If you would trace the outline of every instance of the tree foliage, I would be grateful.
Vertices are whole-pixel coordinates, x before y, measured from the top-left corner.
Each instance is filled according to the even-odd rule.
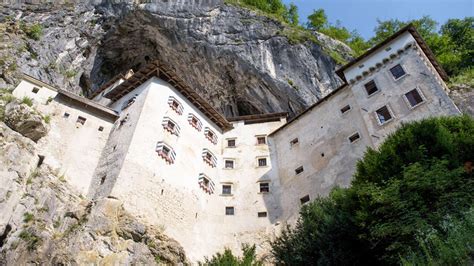
[[[296,264],[340,265],[353,264],[422,264],[457,265],[468,262],[474,254],[473,240],[468,241],[465,235],[473,231],[474,185],[473,171],[474,145],[474,121],[469,116],[434,118],[403,125],[397,132],[388,137],[378,150],[369,149],[362,160],[358,164],[351,187],[346,189],[335,188],[328,197],[317,199],[312,203],[302,208],[299,221],[295,227],[287,229],[272,245],[274,254],[278,262],[291,265]]]
[[[256,254],[256,248],[254,244],[252,246],[244,244],[242,247],[243,257],[240,258],[234,255],[230,249],[225,249],[224,253],[217,253],[213,255],[211,259],[205,258],[205,262],[199,265],[218,266],[259,266],[263,265],[263,262],[257,259]]]

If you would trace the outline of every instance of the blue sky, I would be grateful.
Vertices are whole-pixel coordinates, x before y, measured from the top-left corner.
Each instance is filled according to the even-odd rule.
[[[370,38],[373,34],[373,30],[376,25],[377,18],[384,20],[395,18],[403,21],[418,18],[424,15],[428,15],[441,24],[450,18],[463,18],[469,16],[474,16],[474,0],[351,0],[282,0],[287,4],[292,2],[298,6],[300,15],[300,21],[306,21],[306,17],[311,14],[313,9],[324,8],[330,22],[335,23],[337,19],[343,23],[341,24],[351,30],[356,30],[365,38]]]

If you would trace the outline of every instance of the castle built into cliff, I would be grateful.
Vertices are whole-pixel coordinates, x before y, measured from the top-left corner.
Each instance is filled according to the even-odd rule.
[[[434,116],[455,115],[461,113],[447,95],[447,76],[424,41],[412,26],[407,26],[363,55],[335,72],[345,83],[289,121],[286,113],[263,114],[226,118],[215,110],[167,66],[157,62],[150,63],[134,73],[130,71],[117,76],[103,86],[87,99],[53,87],[26,75],[14,92],[15,96],[33,98],[37,109],[51,116],[51,130],[49,135],[39,141],[44,162],[64,173],[68,182],[92,200],[105,197],[117,198],[123,202],[125,209],[147,224],[162,227],[166,234],[176,239],[184,248],[192,261],[200,260],[226,247],[238,252],[242,243],[256,244],[258,253],[265,254],[269,249],[269,241],[287,224],[292,224],[297,219],[300,206],[320,196],[327,195],[334,186],[349,186],[357,162],[368,148],[376,148],[403,123]]]

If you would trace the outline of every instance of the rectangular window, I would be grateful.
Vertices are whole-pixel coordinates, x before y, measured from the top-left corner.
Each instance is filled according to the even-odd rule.
[[[188,116],[188,121],[191,126],[193,126],[196,130],[201,131],[202,127],[202,122],[194,115],[190,113]]]
[[[299,139],[297,138],[294,139],[290,141],[290,145],[293,146],[299,143]]]
[[[167,131],[174,135],[179,136],[180,129],[176,122],[171,119],[168,117],[164,117],[162,124],[163,128]]]
[[[295,172],[297,175],[303,172],[304,170],[303,166],[301,166],[297,168],[296,167]]]
[[[156,150],[157,154],[162,158],[168,163],[170,164],[174,163],[174,162],[176,155],[175,151],[167,144],[165,144],[165,143],[161,141],[157,143]]]
[[[234,169],[234,160],[225,160],[225,169]]]
[[[257,136],[257,144],[259,145],[263,144],[266,144],[266,137],[264,136]]]
[[[267,217],[267,212],[258,212],[258,218],[262,218]]]
[[[227,147],[230,148],[235,148],[236,146],[236,140],[234,139],[228,139],[227,142]]]
[[[359,138],[360,140],[360,136],[358,132],[355,133],[349,137],[350,142],[352,143],[358,140]]]
[[[300,199],[300,203],[303,204],[304,204],[310,201],[310,199],[309,195],[307,195],[301,198]]]
[[[388,122],[392,119],[392,116],[387,106],[383,106],[383,107],[377,110],[376,113],[377,118],[380,125],[382,125]]]
[[[375,93],[379,90],[374,80],[371,80],[371,81],[367,83],[364,85],[367,93],[368,95],[369,96]]]
[[[216,145],[218,140],[217,136],[209,127],[205,127],[204,133],[206,138],[212,143],[215,145]]]
[[[103,126],[99,126],[98,131],[103,131],[104,129],[104,127]]]
[[[344,106],[344,107],[340,109],[341,113],[343,114],[347,112],[351,109],[350,105],[348,105]]]
[[[170,96],[168,100],[168,103],[171,109],[175,111],[177,114],[181,115],[184,109],[182,105],[174,96]]]
[[[405,97],[411,108],[412,108],[418,105],[424,101],[420,93],[417,89],[413,89],[405,94]]]
[[[198,183],[201,189],[203,189],[206,193],[211,194],[215,193],[214,192],[214,187],[215,187],[214,183],[208,176],[203,173],[201,173],[200,175],[199,173]]]
[[[234,212],[234,207],[226,207],[225,210],[225,214],[228,215],[234,215],[235,211]]]
[[[269,191],[269,183],[265,182],[266,183],[260,183],[260,193],[268,193]]]
[[[63,116],[65,118],[67,118],[71,115],[69,113],[65,112]]]
[[[230,185],[222,185],[222,194],[225,195],[231,195],[232,193],[232,186]]]
[[[217,163],[217,159],[216,156],[207,149],[203,149],[202,157],[204,162],[208,164],[208,165],[212,167],[216,167]]]
[[[83,117],[79,116],[78,117],[76,121],[76,123],[78,123],[82,125],[84,125],[87,119]]]
[[[263,167],[267,166],[267,159],[265,158],[258,158],[258,165],[259,167]]]
[[[39,92],[39,88],[35,87],[32,89],[32,92],[36,94],[37,93]]]
[[[405,75],[406,73],[400,64],[397,64],[397,65],[391,68],[390,71],[394,78],[397,79],[398,79]]]

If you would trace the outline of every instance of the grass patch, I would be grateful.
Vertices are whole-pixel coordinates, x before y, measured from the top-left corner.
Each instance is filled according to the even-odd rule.
[[[20,29],[25,33],[28,38],[35,40],[40,40],[40,39],[43,34],[43,28],[41,24],[37,23],[29,25],[25,24],[27,23],[22,22],[21,24],[20,22]]]
[[[27,247],[29,251],[35,250],[37,246],[41,243],[41,241],[40,237],[39,237],[33,233],[26,231],[22,231],[19,235],[20,238],[27,243]]]
[[[64,72],[63,75],[65,76],[69,79],[74,78],[77,74],[78,72],[74,70],[68,70]]]
[[[28,223],[32,221],[34,221],[34,215],[28,212],[25,212],[23,216],[23,222]]]
[[[43,120],[46,122],[44,123],[50,124],[51,118],[51,116],[49,115],[47,115],[43,117]]]
[[[33,99],[29,97],[26,96],[22,98],[21,103],[24,104],[28,105],[30,107],[34,106],[33,105]]]

